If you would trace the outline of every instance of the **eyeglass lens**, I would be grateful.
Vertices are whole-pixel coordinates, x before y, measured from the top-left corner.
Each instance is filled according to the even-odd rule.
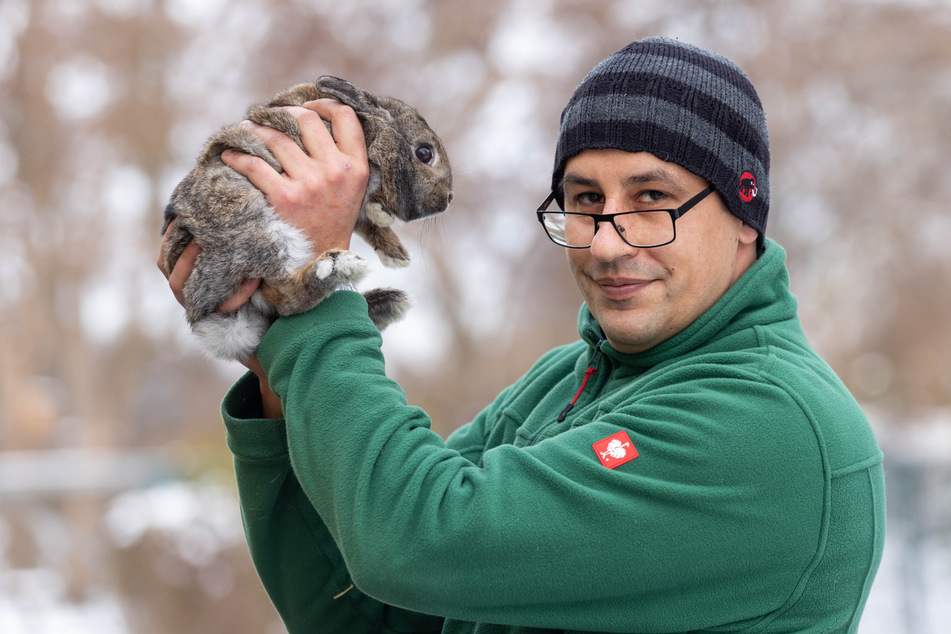
[[[651,246],[670,242],[674,237],[674,223],[669,213],[665,211],[642,212],[623,214],[614,217],[614,225],[624,241],[633,246]],[[546,212],[544,218],[544,224],[552,238],[558,243],[575,247],[589,247],[594,239],[596,223],[591,216],[568,214],[560,212]]]

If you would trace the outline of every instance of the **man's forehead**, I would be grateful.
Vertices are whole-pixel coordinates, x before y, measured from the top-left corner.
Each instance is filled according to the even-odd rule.
[[[642,169],[630,169],[626,170],[622,168],[608,172],[600,170],[595,166],[587,166],[582,164],[574,168],[570,164],[562,182],[567,186],[571,185],[584,187],[595,186],[602,186],[613,182],[617,182],[626,187],[641,185],[663,185],[677,189],[686,191],[691,188],[687,178],[677,170],[654,166]]]

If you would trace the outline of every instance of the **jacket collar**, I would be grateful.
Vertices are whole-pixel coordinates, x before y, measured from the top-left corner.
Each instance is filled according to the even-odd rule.
[[[601,328],[589,311],[587,305],[583,304],[579,313],[578,328],[580,336],[591,346],[599,345],[606,355],[626,365],[646,368],[689,353],[719,337],[755,325],[787,320],[796,317],[798,303],[789,289],[789,279],[786,267],[786,251],[778,244],[767,238],[764,252],[752,267],[724,293],[718,301],[684,330],[649,350],[635,354],[628,354],[617,351],[604,339]]]

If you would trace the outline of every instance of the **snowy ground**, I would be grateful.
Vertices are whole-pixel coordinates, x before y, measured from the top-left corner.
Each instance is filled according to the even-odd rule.
[[[0,631],[4,634],[135,634],[126,622],[118,596],[103,596],[87,603],[76,605],[63,601],[61,580],[52,571],[0,571]],[[873,587],[859,630],[860,634],[940,634],[947,631],[947,624],[951,622],[951,554],[947,547],[934,546],[923,559],[927,563],[920,578],[923,594],[915,597],[916,590],[903,586],[903,545],[896,539],[889,538],[880,572]]]
[[[951,511],[946,491],[951,490],[951,463],[931,457],[896,451],[892,460],[886,457],[889,497],[889,524],[883,560],[864,613],[859,634],[939,634],[948,631],[951,615]],[[177,538],[182,557],[198,566],[220,549],[244,546],[236,502],[230,490],[205,483],[174,482],[158,486],[132,490],[115,496],[103,516],[106,538],[113,547],[126,547],[151,530]],[[67,601],[64,577],[56,569],[12,569],[3,558],[6,545],[3,517],[0,512],[0,634],[135,634],[126,618],[121,597],[113,590],[103,590],[82,604]]]

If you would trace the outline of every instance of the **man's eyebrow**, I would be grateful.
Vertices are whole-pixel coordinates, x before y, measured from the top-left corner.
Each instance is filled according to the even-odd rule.
[[[657,183],[661,183],[685,192],[688,189],[687,184],[680,178],[666,170],[662,169],[656,169],[650,171],[629,176],[623,183],[627,186],[640,184]]]
[[[598,185],[596,180],[582,176],[578,174],[569,172],[565,174],[562,180],[562,184],[570,184],[582,187],[594,187]]]
[[[677,189],[683,192],[688,190],[687,184],[675,175],[666,170],[660,169],[657,169],[646,172],[633,174],[627,177],[622,183],[626,186],[653,183],[661,183]],[[564,174],[562,185],[569,184],[582,187],[595,187],[599,186],[599,182],[595,179],[572,172]]]

